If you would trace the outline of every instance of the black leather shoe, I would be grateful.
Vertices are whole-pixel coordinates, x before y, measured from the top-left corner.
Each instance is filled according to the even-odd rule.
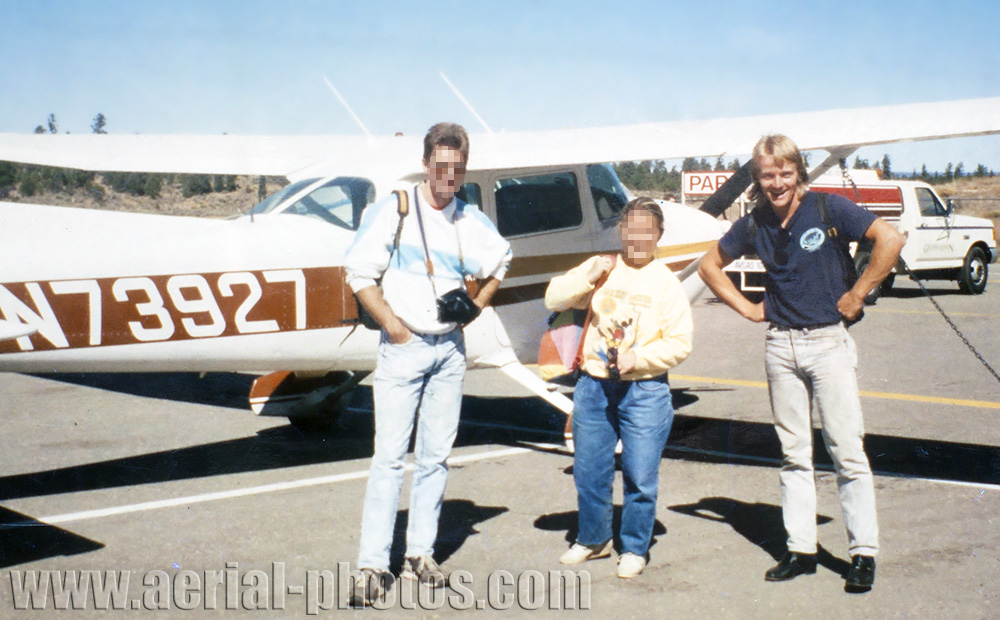
[[[794,552],[787,552],[778,564],[767,571],[765,575],[765,581],[786,581],[803,574],[813,574],[816,572],[817,554],[805,554]]]
[[[848,572],[846,579],[845,590],[849,592],[865,592],[871,589],[874,582],[876,566],[875,558],[871,556],[861,555],[854,555],[852,558],[852,564]]]

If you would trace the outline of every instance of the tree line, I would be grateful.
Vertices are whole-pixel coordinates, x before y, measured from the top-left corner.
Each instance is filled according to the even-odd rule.
[[[633,190],[665,192],[665,194],[681,192],[682,172],[697,171],[736,171],[741,165],[738,159],[734,159],[726,164],[720,156],[713,162],[705,158],[687,158],[683,160],[679,171],[676,165],[667,170],[666,160],[650,160],[615,163],[614,168],[623,184]],[[929,173],[925,164],[919,174],[915,171],[911,174],[898,174],[893,171],[889,155],[885,154],[881,160],[877,160],[873,163],[866,159],[855,157],[852,169],[875,169],[882,179],[904,179],[919,180],[932,184],[940,184],[963,178],[973,178],[994,177],[996,173],[981,163],[971,172],[966,172],[962,161],[955,165],[949,162],[943,173]],[[808,152],[805,163],[809,164]]]

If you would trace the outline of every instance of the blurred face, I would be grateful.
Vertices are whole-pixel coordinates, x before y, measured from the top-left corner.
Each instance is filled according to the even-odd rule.
[[[779,160],[767,155],[761,162],[758,182],[764,195],[775,209],[785,209],[794,204],[800,197],[798,193],[800,180],[796,166],[792,162]]]
[[[439,208],[446,206],[463,184],[465,173],[465,161],[460,150],[446,146],[436,146],[432,152],[430,159],[424,161],[425,172],[427,176],[428,187]]]
[[[657,226],[655,217],[648,212],[641,209],[637,209],[629,213],[621,225],[622,250],[626,263],[632,266],[643,266],[653,260],[658,241],[661,235],[660,231]]]

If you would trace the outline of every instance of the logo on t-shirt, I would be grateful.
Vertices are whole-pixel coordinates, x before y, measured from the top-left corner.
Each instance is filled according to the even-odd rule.
[[[809,252],[815,251],[821,247],[826,237],[824,232],[819,228],[814,227],[805,232],[800,239],[800,246],[805,250]]]

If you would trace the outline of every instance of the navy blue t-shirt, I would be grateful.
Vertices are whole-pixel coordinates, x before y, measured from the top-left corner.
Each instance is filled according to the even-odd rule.
[[[749,238],[749,220],[755,215],[749,214],[738,220],[719,242],[720,249],[733,259],[748,254],[757,254],[766,268],[764,304],[766,319],[775,324],[795,328],[835,323],[843,319],[837,308],[837,302],[848,289],[848,270],[853,270],[853,263],[848,264],[839,244],[860,240],[877,216],[841,196],[830,194],[826,196],[831,226],[837,230],[838,239],[832,239],[819,213],[816,192],[807,192],[785,230],[769,204],[758,208],[757,231],[754,239]]]

